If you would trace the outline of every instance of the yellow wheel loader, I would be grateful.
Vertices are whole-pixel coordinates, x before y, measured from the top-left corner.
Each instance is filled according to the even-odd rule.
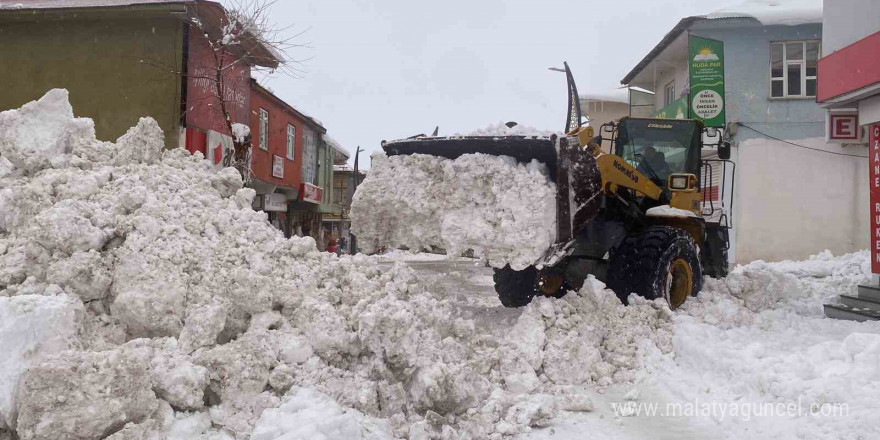
[[[600,136],[595,136],[593,127],[581,126],[576,89],[566,64],[569,80],[569,116],[566,136],[545,137],[509,136],[421,137],[382,143],[387,155],[426,154],[453,159],[465,154],[478,153],[509,156],[524,164],[536,159],[547,165],[550,177],[557,185],[557,241],[541,260],[524,270],[495,269],[495,287],[502,304],[508,307],[525,306],[536,295],[560,296],[571,290],[578,290],[590,274],[604,281],[625,304],[631,292],[650,299],[664,298],[673,310],[701,290],[704,274],[720,278],[727,274],[729,239],[728,213],[716,196],[727,188],[723,178],[735,171],[729,159],[729,144],[720,141],[714,144],[703,143],[708,131],[699,120],[646,119],[625,117],[618,122],[602,126]],[[717,147],[720,167],[701,158],[703,149]],[[613,152],[601,152],[601,140],[611,141]],[[708,190],[720,168],[721,184]]]

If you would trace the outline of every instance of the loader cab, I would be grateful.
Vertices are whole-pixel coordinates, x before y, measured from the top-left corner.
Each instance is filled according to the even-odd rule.
[[[701,167],[701,136],[704,124],[696,120],[679,120],[636,118],[625,117],[621,119],[613,133],[615,149],[614,153],[626,161],[661,187],[666,188],[667,179],[670,174],[688,173],[696,175],[699,182]]]

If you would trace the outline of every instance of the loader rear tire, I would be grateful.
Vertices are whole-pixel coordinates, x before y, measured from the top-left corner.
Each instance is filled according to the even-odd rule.
[[[514,271],[509,265],[501,269],[494,269],[494,274],[493,278],[495,285],[495,289],[498,295],[500,302],[506,307],[512,308],[521,307],[528,305],[536,294],[537,271],[535,267],[531,266],[521,271]]]
[[[703,282],[703,274],[697,247],[690,235],[681,229],[667,226],[652,226],[626,237],[621,244],[612,250],[609,261],[608,285],[626,305],[630,292],[649,299],[664,298],[672,309],[676,309],[690,296],[695,296],[701,289]]]

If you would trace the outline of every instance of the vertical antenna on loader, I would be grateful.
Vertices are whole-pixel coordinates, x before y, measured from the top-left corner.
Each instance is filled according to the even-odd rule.
[[[563,62],[567,80],[568,94],[568,115],[567,117],[565,133],[570,133],[572,130],[581,126],[581,121],[582,115],[579,98],[573,76],[567,62]]]

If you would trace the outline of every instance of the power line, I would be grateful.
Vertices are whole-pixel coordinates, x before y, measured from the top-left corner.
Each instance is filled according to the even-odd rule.
[[[860,155],[834,152],[812,147],[805,146],[781,139],[763,132],[741,122],[737,122],[736,125],[744,127],[749,129],[759,134],[771,139],[794,146],[806,149],[829,154],[845,156],[864,158],[868,158],[868,156],[864,156]]]

